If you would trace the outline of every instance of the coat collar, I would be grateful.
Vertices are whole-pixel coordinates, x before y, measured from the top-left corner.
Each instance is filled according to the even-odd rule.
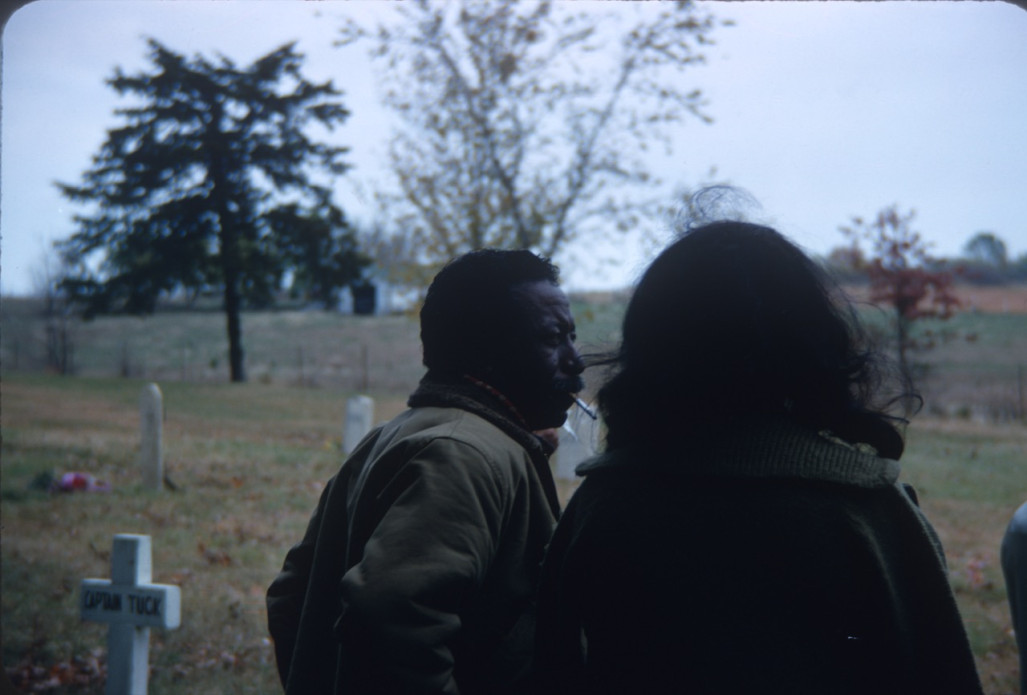
[[[556,515],[559,511],[559,502],[556,489],[549,466],[549,457],[554,451],[553,447],[523,426],[523,420],[506,398],[491,388],[484,388],[480,385],[457,375],[442,374],[429,371],[422,379],[418,387],[408,399],[408,406],[412,408],[423,407],[446,407],[457,408],[473,413],[497,427],[519,444],[529,453],[545,492],[547,499]]]

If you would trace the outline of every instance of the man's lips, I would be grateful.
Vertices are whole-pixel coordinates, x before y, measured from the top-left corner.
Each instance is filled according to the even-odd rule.
[[[569,394],[573,399],[573,395],[583,390],[585,385],[584,380],[580,377],[572,377],[563,379],[556,379],[553,383],[554,390],[562,394]]]

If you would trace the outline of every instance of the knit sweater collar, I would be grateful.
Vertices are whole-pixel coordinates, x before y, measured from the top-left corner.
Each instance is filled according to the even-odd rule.
[[[638,465],[674,471],[683,475],[745,478],[754,479],[789,478],[846,484],[866,488],[890,486],[897,480],[900,468],[897,461],[879,457],[873,448],[864,444],[850,444],[828,432],[809,429],[783,418],[764,418],[735,424],[697,439],[677,442],[674,446],[621,448],[586,462],[577,468],[578,475],[586,475],[600,469]]]

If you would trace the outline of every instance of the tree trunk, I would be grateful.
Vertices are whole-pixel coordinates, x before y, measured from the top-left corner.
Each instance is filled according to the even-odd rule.
[[[898,357],[899,367],[902,379],[906,380],[907,386],[916,392],[916,386],[908,359],[907,352],[910,347],[909,343],[910,321],[900,310],[897,315],[897,325]],[[916,412],[911,399],[903,399],[904,416],[908,418]]]
[[[226,316],[229,347],[230,378],[232,382],[245,382],[246,380],[241,330],[241,300],[239,286],[240,264],[237,235],[232,218],[225,205],[221,211],[221,261],[224,283],[224,305]]]
[[[208,126],[207,147],[210,153],[209,174],[212,184],[210,195],[215,203],[219,219],[220,254],[224,285],[224,308],[226,316],[229,350],[230,382],[246,382],[241,330],[240,257],[235,217],[231,212],[229,206],[230,193],[232,189],[228,179],[221,149],[223,139],[220,132],[222,113],[221,105],[216,102],[210,112],[211,119]]]
[[[229,346],[230,378],[232,382],[246,382],[244,352],[242,344],[240,311],[241,305],[238,288],[237,271],[233,269],[230,273],[226,267],[224,298]],[[226,266],[230,264],[226,262]]]
[[[897,332],[898,354],[899,365],[901,370],[904,375],[909,375],[909,367],[907,359],[907,352],[909,345],[909,325],[908,320],[899,315],[897,322]]]

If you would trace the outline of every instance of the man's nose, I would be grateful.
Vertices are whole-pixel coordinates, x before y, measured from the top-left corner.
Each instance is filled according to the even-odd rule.
[[[580,375],[584,370],[584,362],[579,352],[572,344],[565,355],[561,368],[567,373],[574,376]]]

